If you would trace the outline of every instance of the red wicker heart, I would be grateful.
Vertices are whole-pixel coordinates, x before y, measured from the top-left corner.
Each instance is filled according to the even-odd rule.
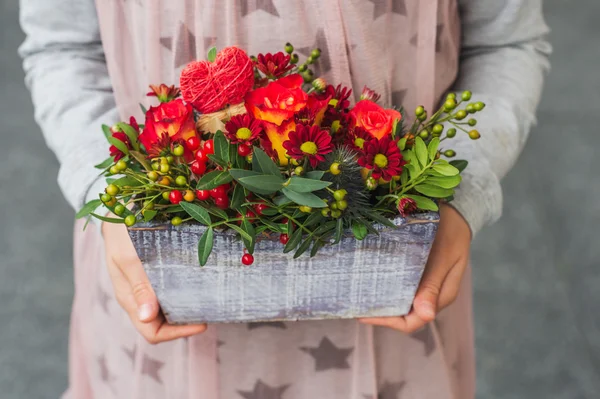
[[[191,104],[199,111],[204,114],[219,111],[227,105],[240,103],[246,94],[254,86],[254,72],[253,63],[249,56],[242,50],[236,47],[227,47],[218,53],[214,62],[202,61],[196,61],[187,65],[181,73],[180,84],[183,99]]]

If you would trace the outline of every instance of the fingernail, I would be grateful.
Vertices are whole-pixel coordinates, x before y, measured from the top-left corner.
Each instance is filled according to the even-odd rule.
[[[421,306],[422,308],[422,313],[426,316],[433,318],[435,317],[435,309],[433,305],[431,303],[427,302],[423,302]]]
[[[151,318],[153,311],[153,306],[149,304],[143,304],[139,307],[138,312],[138,316],[141,321],[145,321]]]

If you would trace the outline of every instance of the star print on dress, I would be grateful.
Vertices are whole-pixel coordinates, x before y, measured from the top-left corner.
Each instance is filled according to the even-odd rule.
[[[402,106],[404,100],[407,92],[409,90],[405,89],[403,90],[393,91],[392,94],[392,106],[394,106],[398,107]]]
[[[110,297],[98,284],[97,293],[97,298],[98,302],[103,309],[105,313],[109,314],[108,307],[108,302],[110,301]]]
[[[278,329],[287,329],[287,326],[282,322],[257,322],[255,323],[249,323],[247,324],[248,330],[252,330],[263,327],[270,327]]]
[[[113,392],[115,392],[115,388],[113,385],[114,379],[115,381],[115,376],[111,374],[106,363],[106,358],[103,354],[102,356],[98,357],[97,361],[100,369],[100,376],[101,380],[107,384]]]
[[[238,393],[245,399],[283,399],[282,396],[284,392],[288,389],[290,385],[288,384],[278,387],[271,387],[260,380],[258,380],[255,384],[253,391],[244,391],[238,390]]]
[[[411,337],[420,341],[424,344],[425,355],[429,357],[435,348],[435,341],[431,330],[431,326],[428,324],[420,330],[412,334]]]
[[[315,361],[315,371],[323,371],[331,369],[349,369],[350,366],[347,360],[348,356],[352,353],[354,348],[338,348],[325,336],[321,341],[318,347],[314,348],[302,347],[299,349],[311,355]]]
[[[380,389],[376,399],[399,399],[398,395],[404,388],[406,382],[392,383],[386,381]]]
[[[277,9],[273,3],[273,0],[238,0],[241,8],[241,12],[242,18],[253,12],[259,10],[263,10],[268,13],[274,16],[279,17],[279,13],[278,13]]]
[[[383,15],[387,14],[388,8],[389,0],[368,0],[374,4],[374,11],[373,18],[374,20]],[[392,0],[392,12],[395,13],[406,16],[407,14],[406,0]]]
[[[142,375],[147,375],[158,383],[162,385],[162,380],[160,376],[159,372],[165,364],[160,361],[155,360],[144,353],[142,361]],[[137,350],[137,346],[135,346],[131,349],[129,349],[124,347],[122,348],[125,353],[132,363],[132,367],[134,367],[136,358]]]
[[[196,40],[194,35],[183,22],[180,22],[179,29],[175,40],[171,37],[166,37],[159,39],[162,46],[174,52],[174,57],[175,67],[177,68],[190,62],[195,59],[196,45]]]
[[[436,53],[440,52],[442,47],[441,42],[441,35],[443,31],[443,25],[437,25],[436,30],[436,50],[435,48]],[[410,40],[410,44],[414,46],[417,46],[418,42],[418,34],[415,34]]]
[[[135,346],[131,349],[129,349],[124,347],[122,348],[128,358],[131,360],[133,366],[135,364],[135,360],[137,351],[137,346]]]
[[[314,43],[312,47],[304,47],[298,48],[298,52],[303,55],[307,57],[311,54],[312,50],[317,49],[317,48],[321,50],[321,55],[315,63],[315,75],[317,76],[325,74],[331,70],[331,63],[328,49],[327,42],[324,31],[321,27],[317,32]]]
[[[218,37],[204,37],[204,48],[207,50],[211,48],[216,46],[217,38]]]

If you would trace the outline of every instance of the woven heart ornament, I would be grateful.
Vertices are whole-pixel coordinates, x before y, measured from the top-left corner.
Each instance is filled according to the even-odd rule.
[[[254,70],[252,61],[246,52],[236,47],[227,47],[220,51],[213,62],[205,61],[196,61],[187,65],[181,73],[180,86],[183,98],[186,102],[190,103],[200,112],[204,114],[216,112],[228,105],[238,104],[242,101],[247,92],[251,90],[254,84]]]

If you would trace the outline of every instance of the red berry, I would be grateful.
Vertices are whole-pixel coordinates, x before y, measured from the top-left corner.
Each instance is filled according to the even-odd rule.
[[[203,147],[204,151],[207,155],[210,154],[214,154],[214,141],[211,139],[205,142]]]
[[[219,198],[215,198],[215,204],[218,208],[223,209],[223,210],[228,208],[229,206],[229,198],[227,197],[217,197]]]
[[[250,210],[248,210],[245,215],[246,218],[251,219],[252,219],[256,218],[256,214]]]
[[[253,255],[247,253],[243,255],[241,260],[244,265],[249,266],[253,264],[254,263],[254,259]]]
[[[210,198],[210,194],[209,190],[196,190],[196,196],[198,199],[199,200],[204,201],[209,199]]]
[[[200,141],[198,137],[193,136],[186,141],[186,148],[187,146],[188,150],[193,151],[197,150],[200,146]]]
[[[169,195],[169,199],[172,204],[178,204],[183,200],[183,196],[181,192],[177,190],[172,190]]]
[[[289,240],[289,236],[286,234],[281,234],[279,239],[281,243],[281,244],[286,245]]]
[[[196,161],[192,163],[191,168],[192,172],[197,175],[202,175],[206,172],[207,166],[206,168],[206,163],[197,161]]]
[[[264,204],[258,204],[254,206],[255,213],[262,216],[263,215],[263,211],[268,208],[268,206]]]
[[[210,190],[210,193],[211,197],[215,199],[220,198],[226,198],[229,187],[228,185],[222,185]]]
[[[201,163],[205,163],[208,161],[208,157],[206,152],[204,150],[200,149],[195,153],[195,160]]]
[[[245,157],[251,154],[252,152],[252,148],[250,145],[246,144],[240,144],[238,147],[238,154],[243,157]]]

